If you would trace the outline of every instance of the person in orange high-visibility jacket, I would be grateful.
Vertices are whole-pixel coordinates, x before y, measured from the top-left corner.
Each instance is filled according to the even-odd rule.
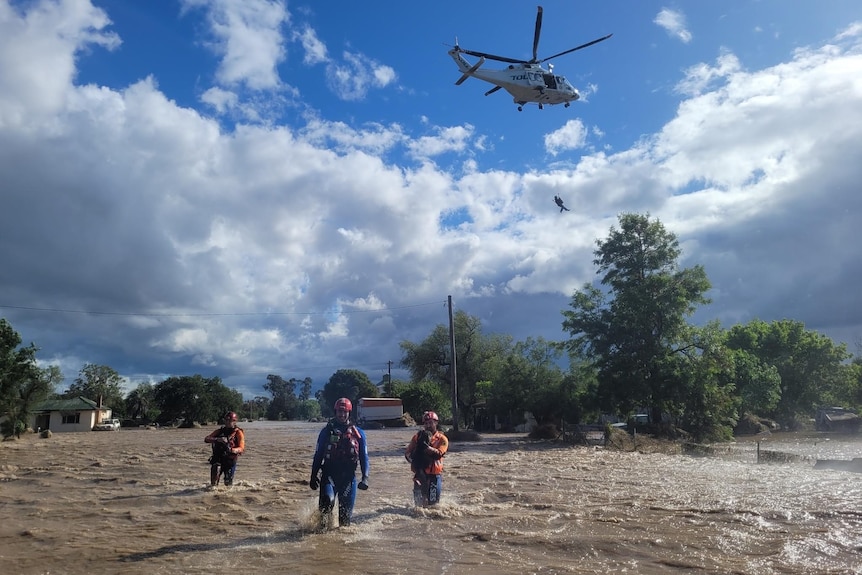
[[[434,411],[426,411],[423,415],[423,429],[413,436],[405,451],[405,458],[410,462],[414,473],[413,484],[413,491],[414,501],[417,506],[430,506],[438,503],[442,492],[442,475],[443,467],[442,460],[448,450],[448,437],[438,430],[439,417]]]
[[[217,485],[222,475],[224,475],[224,485],[228,487],[232,486],[237,465],[237,459],[244,452],[245,446],[244,431],[238,427],[238,418],[236,412],[228,412],[224,418],[224,426],[214,431],[205,437],[204,442],[212,444],[211,471],[210,480],[213,487]]]

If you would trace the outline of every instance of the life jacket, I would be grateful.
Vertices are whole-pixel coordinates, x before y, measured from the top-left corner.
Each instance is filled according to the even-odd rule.
[[[337,426],[331,422],[328,424],[329,432],[329,439],[324,456],[324,464],[328,463],[345,464],[350,463],[354,466],[359,463],[360,445],[360,433],[352,423],[345,428]]]

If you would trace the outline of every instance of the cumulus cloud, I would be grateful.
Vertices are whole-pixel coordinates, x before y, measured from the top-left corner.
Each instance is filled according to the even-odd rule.
[[[281,83],[277,67],[286,58],[285,40],[282,27],[289,21],[289,15],[283,0],[181,0],[185,10],[198,8],[206,10],[213,41],[209,44],[222,58],[217,73],[218,80],[225,85],[242,84],[253,90],[272,89],[279,87]]]
[[[545,135],[544,142],[546,151],[554,157],[562,151],[577,149],[583,147],[586,142],[587,131],[584,125],[579,119],[567,121],[565,125],[551,133]]]
[[[323,380],[341,367],[373,370],[398,357],[400,340],[418,341],[446,319],[445,296],[450,294],[491,332],[560,338],[560,316],[573,289],[595,278],[591,252],[622,211],[650,212],[681,238],[686,263],[703,263],[713,284],[713,303],[700,317],[728,322],[793,317],[829,334],[862,332],[861,259],[856,243],[862,199],[858,192],[862,131],[862,51],[849,28],[838,43],[799,49],[779,65],[747,71],[730,51],[689,69],[679,84],[680,102],[675,114],[658,130],[627,149],[610,152],[586,150],[576,162],[531,170],[513,166],[487,167],[477,151],[486,135],[470,124],[404,126],[389,122],[357,124],[309,115],[301,125],[242,123],[227,128],[198,110],[177,103],[150,77],[117,89],[75,83],[75,57],[84,45],[115,46],[103,12],[70,1],[38,3],[22,15],[0,2],[0,176],[4,191],[0,222],[6,246],[1,287],[4,318],[64,367],[78,360],[107,364],[143,380],[201,369],[252,395],[268,373]],[[387,82],[373,73],[385,67],[354,54],[342,90],[354,95]],[[544,149],[552,155],[584,147],[587,129],[578,119],[547,135]],[[239,92],[222,88],[203,93],[207,104],[228,111],[247,102]],[[28,65],[57,72],[50,79],[16,67],[10,54],[22,50],[33,56]],[[573,211],[561,215],[552,203],[557,193]]]
[[[687,44],[692,40],[692,35],[686,26],[685,15],[680,11],[663,8],[656,16],[653,22],[666,30],[671,37],[674,37]]]
[[[329,87],[339,98],[349,101],[363,99],[370,88],[382,88],[388,86],[397,78],[393,69],[361,54],[344,51],[342,62],[330,61],[327,67],[326,77]]]

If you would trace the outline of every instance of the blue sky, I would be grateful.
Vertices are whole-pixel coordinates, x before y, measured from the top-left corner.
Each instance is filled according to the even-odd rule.
[[[464,48],[522,59],[530,56],[537,4],[520,2],[420,3],[308,3],[265,0],[0,0],[0,178],[3,188],[0,311],[47,364],[60,365],[70,384],[84,363],[110,364],[133,385],[174,375],[217,375],[249,397],[260,394],[267,374],[312,379],[321,386],[336,369],[361,369],[378,381],[394,361],[393,375],[401,378],[399,341],[419,341],[447,319],[445,299],[451,293],[456,307],[481,318],[485,332],[562,339],[561,314],[574,290],[595,278],[592,250],[622,212],[651,213],[680,238],[684,265],[703,264],[712,283],[712,303],[697,312],[695,322],[796,319],[857,351],[862,332],[860,229],[862,165],[862,5],[854,1],[606,2],[545,1],[539,57],[551,55],[613,32],[612,39],[552,61],[583,96],[569,108],[528,106],[520,113],[506,92],[482,96],[491,86],[473,78],[455,87],[460,74],[446,52],[456,38]],[[558,193],[572,210],[561,215],[552,202]]]

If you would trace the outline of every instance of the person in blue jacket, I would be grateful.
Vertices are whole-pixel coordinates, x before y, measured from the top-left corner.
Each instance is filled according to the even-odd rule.
[[[369,460],[365,433],[351,421],[352,403],[348,398],[339,398],[334,405],[335,415],[320,432],[314,454],[309,488],[320,491],[318,504],[321,516],[321,527],[327,525],[337,497],[339,505],[338,516],[340,526],[350,525],[356,494],[357,487],[362,490],[368,490]],[[356,476],[357,465],[361,470],[361,480],[357,485]]]

